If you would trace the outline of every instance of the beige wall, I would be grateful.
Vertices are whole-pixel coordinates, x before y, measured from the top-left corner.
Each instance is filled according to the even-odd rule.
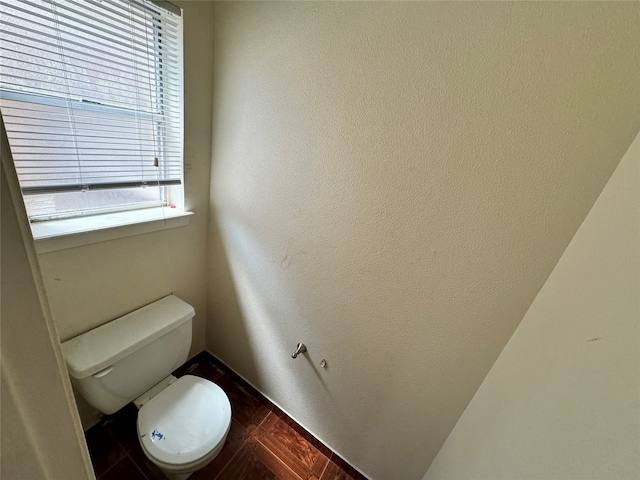
[[[640,248],[640,138],[639,134],[507,345],[462,416],[426,475],[425,480],[447,479],[502,480],[522,479],[627,480],[640,478]]]
[[[373,479],[421,478],[570,241],[640,126],[639,3],[597,3],[317,2],[229,2],[215,5],[213,165],[211,195],[209,302],[206,346],[316,435]],[[290,356],[297,341],[306,342],[310,353],[293,361]],[[323,357],[329,362],[326,371],[317,366]]]
[[[3,480],[62,479],[94,479],[93,473],[71,389],[54,325],[51,318],[23,203],[21,198],[16,174],[11,161],[3,126],[1,132],[1,153],[2,167],[0,171],[1,217],[1,276],[0,315],[1,345],[0,476]]]
[[[640,3],[590,3],[239,3],[179,2],[185,9],[186,203],[196,214],[188,227],[45,254],[39,257],[59,334],[64,340],[172,291],[197,307],[193,353],[206,346],[335,450],[372,478],[421,478],[588,211],[640,125],[638,43]],[[289,356],[298,340],[310,347],[307,356],[292,360]],[[214,138],[210,201],[211,130]],[[329,362],[326,371],[317,366],[323,357]]]
[[[206,321],[206,240],[208,219],[209,175],[211,163],[212,49],[212,7],[209,3],[177,2],[184,8],[185,94],[185,208],[195,213],[189,226],[42,254],[39,258],[54,317],[62,340],[66,340],[173,292],[196,308],[192,354],[204,349]]]
[[[185,208],[195,213],[188,226],[109,241],[42,254],[38,256],[52,311],[62,342],[173,292],[196,309],[191,355],[201,351],[205,346],[207,278],[206,239],[208,225],[209,181],[211,165],[212,93],[212,4],[207,2],[173,2],[184,8],[184,22],[185,192]],[[85,428],[96,423],[100,415],[79,396],[77,401]]]

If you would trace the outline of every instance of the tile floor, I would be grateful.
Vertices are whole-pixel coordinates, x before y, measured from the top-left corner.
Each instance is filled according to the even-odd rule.
[[[232,424],[224,448],[218,456],[203,469],[193,474],[190,480],[269,480],[273,479],[292,480],[367,480],[363,476],[337,456],[254,389],[207,352],[202,352],[174,373],[178,377],[187,373],[204,377],[216,383],[228,394],[232,407]],[[137,409],[131,404],[85,432],[97,480],[166,480],[162,473],[146,458],[139,444],[136,429]]]

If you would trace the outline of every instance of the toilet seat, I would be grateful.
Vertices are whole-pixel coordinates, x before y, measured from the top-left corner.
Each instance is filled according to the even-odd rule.
[[[190,468],[205,460],[209,461],[222,448],[231,424],[231,407],[227,396],[219,386],[205,379],[189,375],[185,375],[145,403],[138,413],[137,425],[139,438],[144,452],[149,458],[160,466],[172,470],[181,470]]]

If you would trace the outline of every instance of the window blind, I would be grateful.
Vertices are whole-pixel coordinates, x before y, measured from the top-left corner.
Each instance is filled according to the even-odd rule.
[[[0,0],[0,106],[22,190],[25,195],[34,194],[159,185],[180,184],[182,177],[182,25],[180,16],[153,3],[140,0]]]

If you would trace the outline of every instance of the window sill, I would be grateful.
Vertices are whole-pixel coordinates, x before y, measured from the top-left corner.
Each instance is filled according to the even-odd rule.
[[[32,223],[31,227],[35,242],[36,250],[38,254],[71,248],[131,236],[189,225],[192,212],[182,211],[165,207],[115,213],[75,218]]]

